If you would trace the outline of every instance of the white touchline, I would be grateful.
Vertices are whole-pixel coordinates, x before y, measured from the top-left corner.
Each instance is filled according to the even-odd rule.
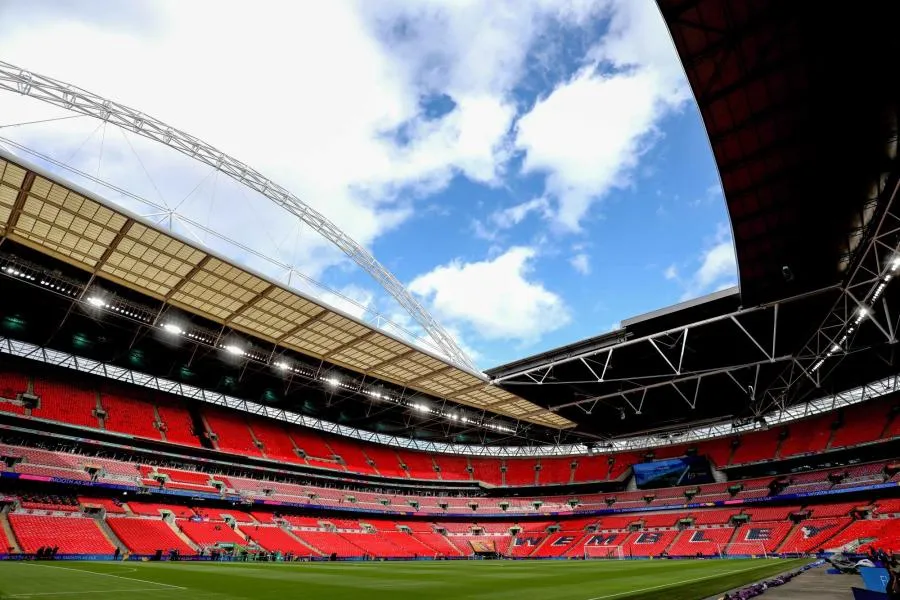
[[[42,592],[15,594],[9,594],[4,597],[8,598],[26,598],[44,596],[75,595],[88,594],[118,593],[125,592],[160,592],[159,588],[131,588],[129,589],[99,590],[79,591],[53,592]]]
[[[668,587],[681,584],[694,582],[743,572],[760,568],[765,565],[755,565],[755,566],[729,572],[725,573],[718,573],[702,577],[668,583],[645,588],[630,590],[613,594],[594,597],[586,600],[603,600],[636,593],[641,592],[650,591],[656,589]]]
[[[88,570],[76,569],[52,565],[48,565],[30,562],[23,563],[32,566],[65,570],[81,573],[83,573],[120,579],[128,581],[136,581],[169,588],[185,590],[185,587],[162,583],[149,580],[120,576],[106,573],[100,573]]]

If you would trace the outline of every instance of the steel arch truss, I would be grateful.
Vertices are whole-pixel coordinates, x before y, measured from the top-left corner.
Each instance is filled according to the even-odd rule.
[[[257,192],[295,216],[338,248],[372,277],[411,315],[453,364],[473,372],[478,372],[473,362],[452,338],[408,291],[398,279],[379,262],[370,252],[347,235],[328,219],[289,191],[266,177],[248,165],[230,156],[199,139],[138,111],[67,83],[24,70],[16,66],[0,61],[0,88],[27,96],[76,113],[96,118],[162,144],[215,169],[248,188]]]

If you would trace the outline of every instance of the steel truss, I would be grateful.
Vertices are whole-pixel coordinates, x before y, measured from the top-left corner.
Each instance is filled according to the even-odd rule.
[[[769,420],[773,410],[783,413],[813,393],[821,394],[823,383],[848,353],[896,343],[900,322],[900,314],[892,314],[887,293],[892,280],[900,275],[900,204],[896,200],[900,185],[900,177],[890,177],[874,203],[875,215],[869,223],[868,235],[858,247],[843,283],[776,302],[723,315],[634,339],[630,339],[503,375],[492,380],[496,384],[515,385],[590,384],[617,383],[618,390],[550,407],[553,411],[577,407],[589,414],[597,403],[620,398],[635,414],[641,414],[648,390],[670,387],[691,408],[695,408],[703,379],[726,374],[748,398],[752,414]],[[735,335],[748,341],[758,350],[758,360],[727,365],[713,369],[693,371],[683,369],[683,358],[692,331],[728,321],[733,322]],[[782,349],[779,345],[779,308],[793,302],[829,292],[837,297],[824,319],[802,347]],[[645,377],[607,378],[607,370],[617,350],[642,344],[662,359],[663,368],[657,371],[648,368]],[[556,366],[579,361],[588,375],[583,381],[555,381],[551,377]],[[767,311],[772,335],[764,340],[750,332],[743,320]],[[758,382],[760,368],[767,364],[784,365],[772,382]],[[867,327],[871,331],[860,336]]]
[[[822,294],[836,293],[838,286],[832,286],[776,302],[740,310],[644,336],[625,340],[503,375],[494,379],[493,384],[518,385],[530,385],[616,384],[614,391],[550,407],[554,411],[567,408],[578,407],[589,413],[594,406],[607,400],[621,399],[637,414],[641,414],[648,390],[664,388],[674,390],[691,409],[696,407],[703,381],[709,378],[723,375],[730,378],[741,392],[753,397],[760,368],[768,364],[792,364],[799,358],[793,353],[780,351],[778,331],[781,326],[779,315],[783,306]],[[695,369],[687,368],[684,359],[691,337],[705,329],[715,327],[720,328],[730,322],[733,326],[734,334],[753,346],[757,358],[722,365],[715,368]],[[615,377],[608,374],[617,352],[634,346],[645,346],[646,350],[661,358],[660,368],[645,367],[640,377]],[[580,380],[552,380],[554,368],[570,363],[581,363],[586,378]],[[749,319],[768,321],[766,328],[770,335],[764,339],[750,331]]]
[[[309,206],[289,191],[266,177],[248,165],[230,156],[201,140],[148,115],[70,84],[22,69],[14,65],[0,61],[0,88],[27,96],[76,113],[96,118],[162,144],[215,169],[248,188],[259,193],[295,216],[338,248],[377,281],[412,317],[434,341],[443,354],[454,364],[475,373],[479,372],[469,357],[392,273],[385,268],[368,250],[355,241],[324,216]]]
[[[220,406],[243,411],[345,437],[405,449],[437,453],[497,457],[538,457],[579,456],[651,449],[668,445],[695,442],[752,431],[766,426],[770,427],[866,401],[900,390],[900,377],[894,376],[833,395],[826,396],[805,404],[793,406],[767,417],[765,426],[758,422],[750,422],[737,426],[731,423],[722,423],[675,432],[664,436],[641,436],[607,442],[601,447],[589,449],[585,444],[563,444],[548,446],[493,446],[448,444],[384,435],[341,425],[256,403],[72,354],[0,336],[0,354],[7,354],[103,377]]]
[[[895,174],[883,180],[879,195],[874,207],[875,213],[869,224],[868,234],[857,249],[855,260],[850,263],[839,297],[819,326],[779,378],[782,385],[770,386],[757,400],[756,412],[761,413],[776,409],[783,410],[791,404],[802,400],[798,381],[809,380],[818,389],[848,353],[859,349],[857,341],[860,337],[871,338],[873,333],[878,341],[889,346],[897,343],[897,333],[900,326],[900,314],[892,314],[887,293],[893,280],[900,275],[900,203],[896,202],[900,184],[900,177]]]

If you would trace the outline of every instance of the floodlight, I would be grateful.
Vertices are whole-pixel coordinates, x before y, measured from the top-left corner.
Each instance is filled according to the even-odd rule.
[[[93,306],[98,307],[102,307],[106,304],[102,298],[96,296],[92,296],[87,299],[87,302]]]
[[[235,345],[230,344],[224,346],[224,350],[229,353],[233,355],[241,355],[245,352],[239,347]]]
[[[325,382],[331,386],[336,386],[340,383],[338,379],[333,377],[331,378],[327,378],[326,377]]]
[[[162,329],[168,333],[175,335],[180,335],[184,333],[184,330],[179,327],[179,326],[172,323],[166,323],[162,325]]]
[[[274,363],[274,366],[280,370],[286,370],[290,367],[289,366],[286,362],[282,361],[277,361],[279,362]]]

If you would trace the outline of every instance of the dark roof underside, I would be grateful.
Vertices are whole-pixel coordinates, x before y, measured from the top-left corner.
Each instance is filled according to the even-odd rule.
[[[900,2],[870,2],[848,10],[820,2],[792,1],[658,0],[699,106],[719,170],[732,225],[740,275],[740,293],[674,311],[664,310],[627,323],[624,329],[603,338],[594,338],[491,370],[493,378],[514,375],[503,384],[536,403],[553,408],[579,424],[580,431],[600,436],[626,435],[644,431],[677,429],[695,423],[751,416],[752,394],[774,388],[786,365],[775,362],[725,374],[704,376],[698,391],[696,380],[653,388],[644,396],[628,391],[666,380],[667,360],[687,372],[711,372],[721,365],[760,360],[760,344],[790,365],[840,297],[839,287],[856,264],[884,205],[884,191],[896,182],[897,111],[900,87],[895,64],[900,48]],[[803,380],[793,388],[786,404],[820,397],[896,373],[893,347],[871,328],[854,341],[855,351],[843,356],[821,388]],[[675,334],[655,338],[656,347],[634,341],[687,323],[800,296],[804,298],[780,305],[776,341],[773,309],[763,309],[739,318],[748,335],[729,319],[688,332],[687,341]],[[591,347],[620,343],[608,362],[602,352],[586,362],[566,359]],[[890,293],[882,298],[894,316],[900,308]],[[526,377],[522,370],[562,362]],[[594,398],[600,400],[571,407],[571,403]]]
[[[658,0],[701,112],[719,170],[732,223],[745,307],[823,287],[839,281],[848,255],[857,245],[868,199],[874,195],[875,182],[892,168],[896,138],[896,110],[900,85],[895,63],[900,47],[897,25],[900,20],[900,2],[872,2],[840,7],[821,2],[766,0]],[[789,267],[792,277],[785,278],[782,267]]]

